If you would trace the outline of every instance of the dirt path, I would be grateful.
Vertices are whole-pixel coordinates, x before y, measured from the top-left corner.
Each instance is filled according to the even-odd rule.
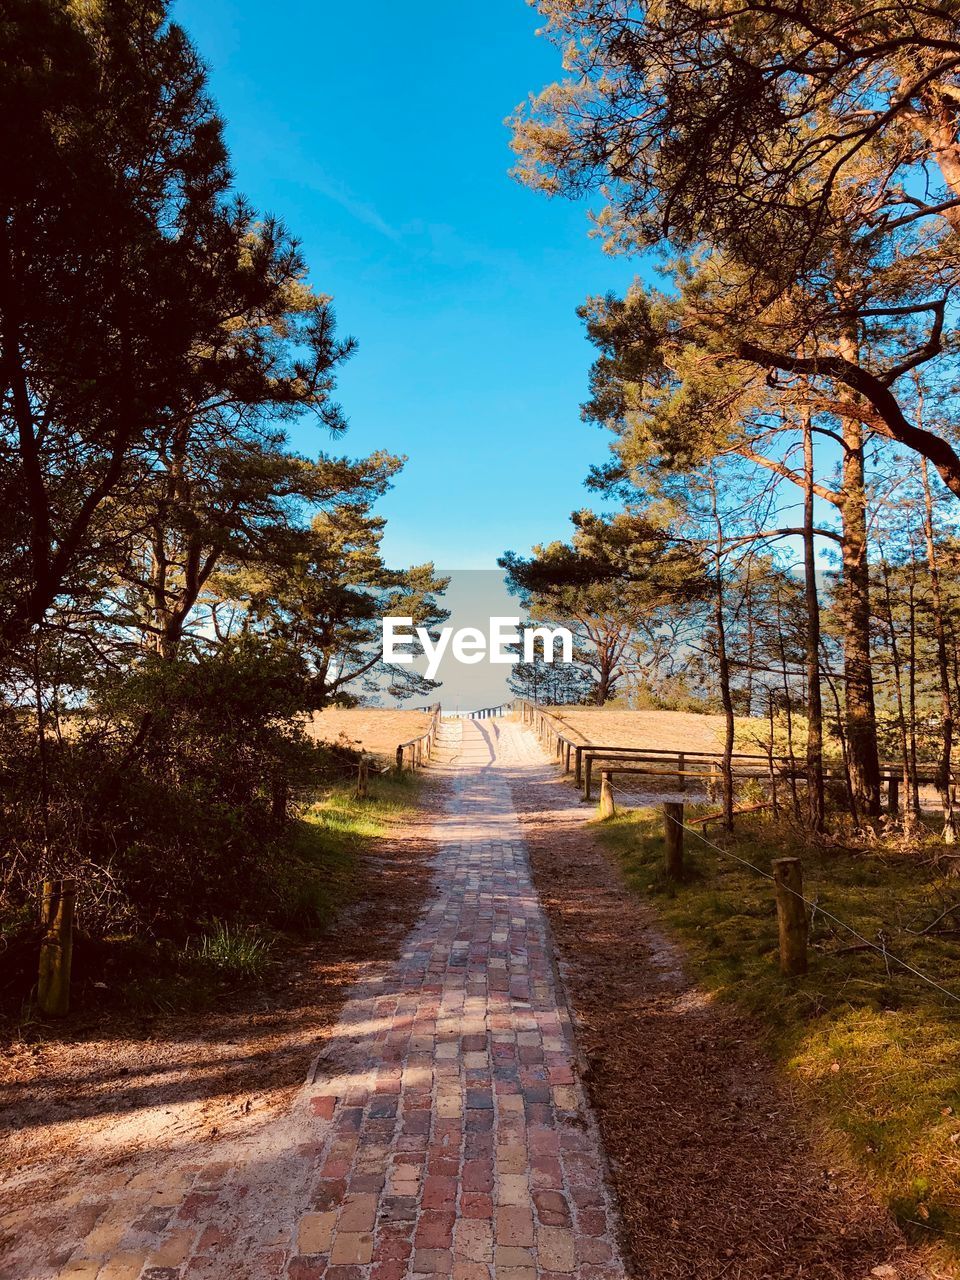
[[[132,1154],[130,1134],[120,1127],[115,1162],[98,1172],[90,1161],[30,1201],[22,1195],[2,1220],[1,1280],[194,1280],[276,1276],[296,1280],[406,1280],[414,1276],[515,1280],[636,1280],[917,1277],[930,1274],[855,1176],[824,1156],[809,1137],[810,1121],[762,1059],[750,1028],[706,1000],[683,976],[681,961],[641,902],[625,892],[585,826],[585,810],[528,733],[506,721],[449,726],[443,809],[430,834],[436,878],[428,909],[394,959],[363,968],[334,1027],[304,1027],[292,1061],[313,1041],[317,1057],[292,1103],[266,1119],[244,1118],[217,1144],[177,1133],[183,1100],[169,1100],[165,1146]],[[601,1136],[609,1156],[619,1215],[607,1183]],[[572,1037],[567,998],[576,1012],[577,1038]],[[559,945],[561,983],[550,938]],[[203,1063],[193,1093],[203,1095]]]
[[[1,1220],[8,1244],[0,1273],[11,1280],[47,1280],[53,1276],[111,1280],[286,1276],[294,1280],[395,1280],[412,1275],[499,1276],[506,1280],[577,1274],[585,1280],[621,1280],[612,1213],[606,1199],[598,1140],[573,1070],[574,1052],[550,957],[544,916],[530,883],[527,860],[510,794],[509,771],[498,757],[495,729],[466,723],[458,757],[445,767],[452,783],[436,830],[436,894],[393,965],[374,966],[354,988],[292,1108],[266,1123],[249,1124],[215,1147],[188,1140],[151,1158],[141,1155],[67,1181],[39,1205],[22,1203]]]
[[[937,1274],[921,1250],[911,1248],[833,1143],[760,1052],[755,1031],[728,1007],[713,1002],[685,978],[681,954],[661,932],[653,910],[626,889],[585,820],[593,812],[541,754],[539,763],[528,762],[514,771],[512,792],[530,854],[536,888],[546,909],[576,1018],[581,1064],[612,1168],[632,1273],[647,1280],[726,1280],[916,1278]]]

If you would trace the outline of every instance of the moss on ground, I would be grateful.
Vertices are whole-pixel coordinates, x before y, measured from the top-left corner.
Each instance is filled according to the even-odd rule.
[[[960,997],[960,910],[943,918],[929,933],[923,933],[947,907],[960,903],[960,882],[940,877],[932,863],[930,846],[890,841],[869,849],[810,849],[792,830],[750,819],[735,836],[709,839],[726,847],[722,853],[687,833],[688,878],[675,886],[662,876],[662,820],[658,812],[642,808],[597,825],[605,844],[616,858],[630,888],[654,900],[662,917],[689,953],[691,976],[722,998],[733,1001],[756,1020],[772,1056],[806,1092],[817,1110],[846,1140],[907,1231],[927,1241],[936,1233],[954,1261],[960,1261],[960,1004],[900,967],[895,955]],[[772,858],[793,855],[803,859],[806,897],[812,901],[810,971],[804,978],[786,979],[779,974],[775,909],[771,883],[732,854],[769,873]],[[882,951],[870,949],[824,914],[843,920]]]

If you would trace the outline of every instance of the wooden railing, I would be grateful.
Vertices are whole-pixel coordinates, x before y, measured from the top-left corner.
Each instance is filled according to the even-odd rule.
[[[601,770],[612,777],[615,773],[677,777],[679,792],[685,789],[687,777],[697,776],[704,780],[717,777],[725,753],[679,749],[662,749],[589,743],[557,715],[526,699],[518,699],[515,703],[523,723],[532,728],[545,748],[554,754],[566,773],[573,771],[575,786],[583,788],[585,801],[592,799],[592,777],[595,763],[600,762]],[[734,752],[730,757],[735,777],[754,777],[775,774],[777,781],[805,777],[803,760],[779,754]],[[888,784],[888,805],[890,813],[897,813],[899,806],[899,787],[902,771],[899,766],[883,764],[880,777]],[[823,775],[829,780],[842,780],[842,771],[826,768]],[[924,782],[935,780],[932,774],[919,779]]]
[[[591,749],[590,743],[558,717],[541,706],[526,699],[519,698],[513,703],[523,725],[529,726],[537,735],[545,749],[553,751],[557,759],[564,763],[565,772],[569,772],[571,765],[571,756],[575,756],[576,782],[580,786],[582,766],[582,751]]]
[[[483,719],[497,717],[509,714],[512,710],[514,705],[512,701],[493,706],[482,708],[471,712],[463,713],[463,718],[474,719]]]
[[[396,749],[396,764],[397,772],[402,774],[406,765],[415,770],[431,759],[442,718],[442,708],[440,702],[421,709],[430,713],[431,719],[429,728],[423,733],[398,745]]]

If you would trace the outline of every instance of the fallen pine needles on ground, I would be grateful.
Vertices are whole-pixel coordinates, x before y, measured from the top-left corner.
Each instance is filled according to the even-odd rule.
[[[750,820],[735,835],[705,842],[686,832],[687,879],[677,886],[663,876],[662,817],[650,809],[627,812],[595,828],[632,889],[648,897],[689,956],[691,976],[704,987],[749,1013],[761,1028],[765,1046],[793,1080],[800,1082],[820,1116],[844,1136],[855,1158],[883,1193],[904,1230],[922,1240],[938,1236],[953,1263],[960,1259],[960,1004],[898,964],[902,960],[960,998],[960,931],[953,913],[960,903],[960,885],[939,875],[922,848],[881,843],[869,849],[810,848],[789,827]],[[772,857],[799,856],[804,864],[804,896],[810,900],[810,964],[807,976],[786,980],[779,973],[775,908],[771,882],[730,855],[768,871]],[[832,916],[854,928],[859,939],[837,924]]]

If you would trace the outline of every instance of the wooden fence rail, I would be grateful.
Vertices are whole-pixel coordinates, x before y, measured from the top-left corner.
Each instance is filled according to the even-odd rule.
[[[706,780],[715,775],[725,759],[722,751],[705,751],[686,748],[678,749],[651,748],[587,742],[557,715],[525,699],[517,699],[514,705],[523,723],[533,729],[543,745],[560,763],[565,773],[574,772],[574,784],[583,790],[585,802],[591,800],[594,763],[612,776],[617,773],[659,773],[677,778],[677,791],[685,791],[687,777],[696,776]],[[774,777],[775,781],[806,778],[803,759],[783,754],[734,752],[731,757],[735,777]],[[881,779],[888,783],[888,811],[894,815],[899,810],[899,786],[902,775],[901,765],[881,764]],[[824,775],[827,780],[843,780],[843,770],[827,768]],[[918,780],[923,784],[935,782],[935,772],[921,772]],[[642,768],[656,765],[669,766],[661,770]],[[691,765],[712,766],[708,769],[690,769]]]
[[[442,718],[442,710],[440,702],[423,709],[431,712],[431,720],[429,728],[422,734],[399,744],[396,749],[396,768],[398,773],[402,774],[406,765],[415,770],[431,758]]]

